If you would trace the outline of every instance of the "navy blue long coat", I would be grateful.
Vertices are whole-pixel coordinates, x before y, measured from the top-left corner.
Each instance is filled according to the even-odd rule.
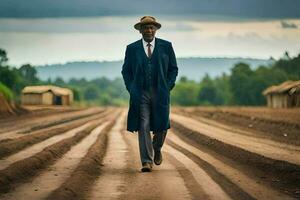
[[[175,85],[176,78],[178,73],[178,69],[175,54],[171,43],[165,40],[155,38],[155,46],[152,55],[156,57],[155,67],[157,68],[157,87],[150,118],[150,131],[156,132],[169,129],[170,125],[169,115],[170,109],[170,92]],[[126,49],[124,63],[121,71],[126,88],[130,94],[130,98],[127,122],[127,130],[131,132],[138,131],[139,129],[140,103],[142,87],[144,78],[143,67],[147,56],[143,48],[142,39],[128,45]]]

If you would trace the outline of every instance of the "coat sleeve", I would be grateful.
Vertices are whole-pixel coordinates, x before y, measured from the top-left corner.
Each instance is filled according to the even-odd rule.
[[[169,88],[169,90],[172,90],[174,88],[177,75],[178,75],[178,70],[176,58],[174,51],[174,50],[171,43],[170,42],[169,55],[169,63],[167,77],[167,81]]]
[[[130,91],[130,87],[133,79],[132,68],[131,69],[130,55],[128,46],[127,45],[126,49],[124,62],[122,67],[122,71],[121,71],[126,88],[128,92]]]

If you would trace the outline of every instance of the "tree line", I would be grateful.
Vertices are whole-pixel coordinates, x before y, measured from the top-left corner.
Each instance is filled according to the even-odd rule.
[[[49,79],[45,81],[39,79],[35,67],[29,64],[25,64],[18,68],[11,66],[7,64],[9,59],[5,50],[0,49],[0,91],[9,101],[13,100],[18,103],[20,103],[21,91],[25,86],[44,85],[49,85],[49,84],[68,88],[72,90],[74,95],[75,104],[84,105],[126,105],[129,97],[121,78],[113,80],[108,79],[104,77],[98,78],[93,80],[79,79],[75,79],[73,78],[68,81],[64,81],[62,78],[58,77],[54,80]]]
[[[19,102],[20,100],[20,95],[21,91],[25,86],[30,85],[34,85],[43,84],[43,82],[37,78],[37,74],[36,69],[29,64],[25,64],[23,65],[19,68],[12,67],[7,64],[8,60],[7,54],[5,50],[1,49],[0,50],[0,92],[10,101],[15,100],[13,101]]]
[[[288,80],[300,80],[300,54],[297,56],[291,58],[287,51],[283,57],[278,60],[274,60],[269,66],[260,66],[253,70],[247,63],[238,63],[233,66],[229,75],[224,73],[223,75],[212,79],[208,74],[199,82],[189,80],[185,77],[181,77],[175,88],[172,92],[172,104],[185,106],[206,105],[238,105],[259,106],[266,105],[266,99],[262,94],[263,90],[273,85],[277,85]]]
[[[291,58],[286,51],[283,57],[273,62],[267,66],[260,66],[254,70],[246,63],[238,63],[234,65],[229,75],[224,73],[220,76],[212,78],[207,74],[200,82],[190,80],[186,77],[180,77],[171,93],[171,101],[172,105],[190,106],[203,105],[249,105],[253,106],[266,104],[266,100],[262,93],[263,90],[272,85],[279,84],[287,80],[300,80],[300,55]],[[91,80],[73,78],[67,81],[59,77],[54,80],[48,79],[47,81],[43,81],[38,78],[36,69],[29,64],[25,64],[18,68],[7,65],[8,59],[6,50],[0,49],[0,91],[8,99],[20,102],[20,95],[23,88],[28,85],[41,85],[50,84],[58,86],[70,88],[74,94],[75,103],[81,105],[127,105],[128,101],[129,95],[125,88],[122,78],[111,80],[104,77]],[[181,68],[183,70],[184,66],[179,66],[179,77]]]

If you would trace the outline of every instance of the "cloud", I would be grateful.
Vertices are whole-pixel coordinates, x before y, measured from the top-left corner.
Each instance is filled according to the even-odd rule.
[[[191,25],[189,21],[178,21],[180,22],[172,21],[168,21],[164,20],[162,21],[163,31],[168,31],[166,32],[173,31],[194,31],[198,30],[199,31],[200,29]]]
[[[50,18],[42,19],[44,18],[28,19],[13,19],[9,18],[1,19],[0,17],[0,32],[25,32],[48,33],[94,33],[127,32],[131,30],[135,31],[132,26],[139,20],[139,17],[129,16],[110,16],[108,17],[91,17],[69,18]],[[171,31],[190,31],[201,30],[194,25],[190,21],[182,19],[180,20],[175,20],[164,18],[159,18],[159,21],[162,25],[162,31],[170,32]]]
[[[281,21],[280,24],[281,22],[281,27],[284,29],[297,29],[298,28],[297,25],[293,23],[289,23],[285,21]]]
[[[261,36],[254,32],[248,32],[244,34],[239,34],[231,32],[226,36],[229,41],[237,43],[242,43],[246,41],[250,41],[252,42],[256,41],[256,42],[265,40],[261,37]]]
[[[1,19],[0,17],[0,32],[18,32],[41,33],[95,33],[120,32],[127,32],[131,27],[133,31],[133,25],[136,21],[136,18],[120,17],[94,17],[90,18],[86,17],[80,18],[49,18],[23,19],[13,19],[9,18]],[[122,23],[119,22],[122,21]]]
[[[178,22],[177,24],[176,22],[175,30],[182,31],[190,31],[197,30],[197,29],[190,25],[186,23],[182,22]]]
[[[284,0],[284,4],[282,0],[226,0],[226,5],[224,5],[224,0],[205,1],[195,0],[189,0],[185,1],[179,0],[169,0],[168,2],[159,0],[152,0],[151,2],[144,0],[84,0],[62,0],[58,1],[48,0],[28,0],[24,1],[16,0],[1,0],[0,13],[0,17],[28,18],[49,17],[82,17],[122,15],[180,15],[184,16],[189,15],[213,15],[251,19],[261,18],[266,19],[273,19],[300,18],[300,0]]]

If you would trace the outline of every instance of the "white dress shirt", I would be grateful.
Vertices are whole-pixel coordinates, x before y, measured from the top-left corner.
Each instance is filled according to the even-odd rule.
[[[148,42],[147,42],[143,39],[142,38],[144,50],[147,56],[148,56],[148,45],[147,47]],[[151,54],[152,56],[153,52],[155,45],[155,37],[150,43],[151,47],[150,45]]]

